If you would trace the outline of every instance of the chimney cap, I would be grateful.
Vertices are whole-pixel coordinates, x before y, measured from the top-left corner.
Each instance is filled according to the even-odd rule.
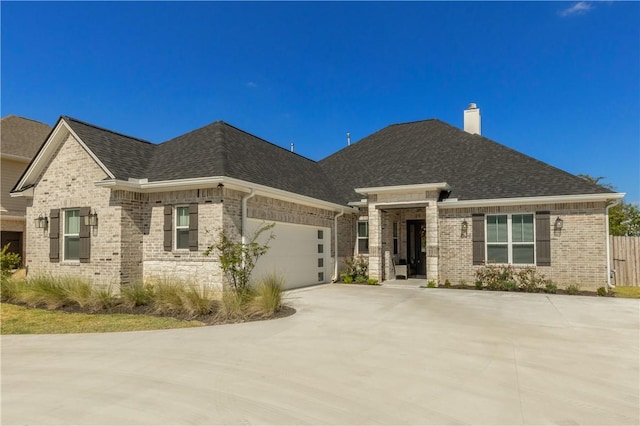
[[[477,107],[476,103],[469,103],[468,108],[469,109],[477,109]]]

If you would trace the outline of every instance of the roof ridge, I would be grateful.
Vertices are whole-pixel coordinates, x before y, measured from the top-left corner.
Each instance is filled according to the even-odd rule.
[[[14,114],[10,114],[0,119],[3,120],[14,117],[29,121],[46,126],[50,128],[52,127],[50,125],[37,120],[31,118],[18,115]]]
[[[86,122],[72,117],[63,115],[61,118],[67,120],[73,121],[93,128],[99,130],[137,141],[155,146],[156,144],[147,140],[132,136],[128,135],[118,132]]]
[[[318,162],[305,156],[290,150],[286,148],[269,141],[237,127],[226,122],[222,120],[219,121],[224,125],[230,127],[238,131],[257,139],[270,145],[278,148],[302,158],[308,161],[318,164]]]
[[[419,123],[423,122],[436,121],[444,122],[436,118],[430,118],[426,119],[416,120],[398,123],[394,123],[389,125],[379,130],[390,127],[395,126],[406,125]],[[444,123],[447,124],[449,123]]]

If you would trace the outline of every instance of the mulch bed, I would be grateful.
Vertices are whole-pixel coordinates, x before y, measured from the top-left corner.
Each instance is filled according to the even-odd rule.
[[[215,312],[211,312],[210,314],[193,317],[182,314],[156,313],[153,308],[146,306],[138,306],[131,308],[119,305],[109,309],[99,310],[83,308],[77,305],[70,305],[61,307],[57,309],[48,309],[70,313],[95,314],[119,314],[142,315],[170,318],[187,321],[198,321],[203,323],[208,326],[212,325],[231,324],[258,321],[275,319],[287,317],[296,313],[296,310],[290,306],[284,305],[272,315],[268,316],[258,315],[247,316],[242,318],[223,318]],[[19,306],[29,307],[26,304],[18,303],[12,303]],[[39,309],[46,309],[44,306]],[[2,302],[6,304],[12,302]]]
[[[569,293],[563,289],[557,289],[556,293],[548,293],[542,290],[533,293],[553,294],[576,295],[584,296],[605,297],[615,297],[614,292],[611,291],[606,294],[606,296],[600,296],[594,291],[580,290],[575,293]],[[434,288],[445,289],[474,290],[478,291],[497,292],[509,292],[502,290],[490,290],[486,288],[479,289],[474,286],[455,285],[451,285],[450,287],[439,286]],[[528,293],[523,291],[511,291],[511,293]],[[427,288],[427,286],[422,286],[422,288]]]

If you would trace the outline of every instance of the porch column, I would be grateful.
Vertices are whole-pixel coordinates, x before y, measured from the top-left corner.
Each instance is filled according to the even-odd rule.
[[[382,245],[382,212],[376,208],[375,203],[370,202],[368,206],[369,240],[369,278],[377,279],[382,282],[383,272]]]
[[[438,230],[438,210],[435,202],[430,202],[425,210],[426,228],[426,262],[427,280],[438,283],[439,277],[438,265],[439,263],[439,253]]]

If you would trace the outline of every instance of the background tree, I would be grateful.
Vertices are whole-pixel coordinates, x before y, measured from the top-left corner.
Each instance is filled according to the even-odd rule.
[[[632,203],[628,203],[623,200],[619,204],[613,207],[609,211],[609,221],[610,235],[615,236],[640,236],[640,210],[637,204]],[[615,188],[611,183],[603,182],[604,177],[595,177],[585,174],[576,175],[590,182],[611,190],[615,192]]]

